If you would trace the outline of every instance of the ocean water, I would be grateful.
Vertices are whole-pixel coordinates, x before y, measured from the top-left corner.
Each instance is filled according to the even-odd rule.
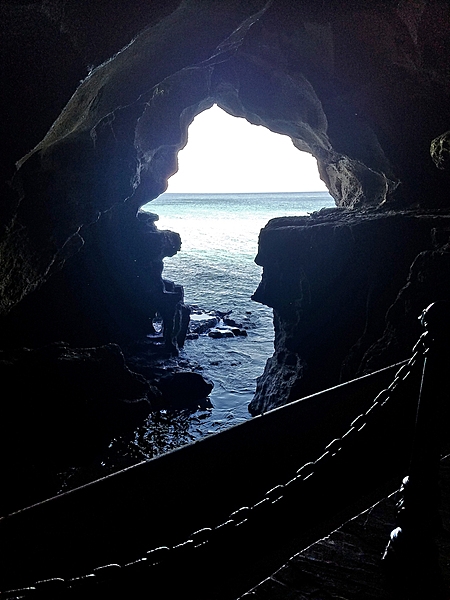
[[[180,233],[182,241],[181,251],[173,257],[164,259],[163,277],[184,286],[185,303],[197,306],[205,312],[214,311],[231,312],[230,317],[247,329],[248,337],[213,339],[203,334],[196,340],[187,340],[179,358],[200,364],[202,374],[214,382],[210,407],[151,414],[144,425],[140,427],[130,436],[113,440],[108,450],[92,467],[93,471],[78,469],[62,474],[62,492],[114,471],[151,458],[251,418],[247,407],[254,394],[257,378],[262,374],[267,360],[273,353],[273,316],[272,309],[250,300],[260,281],[262,270],[254,261],[257,253],[259,232],[273,217],[306,215],[325,207],[335,207],[334,200],[327,192],[310,193],[248,194],[164,194],[144,206],[143,210],[158,214],[157,226],[161,230],[167,229]]]
[[[262,374],[266,361],[273,353],[273,318],[272,309],[250,300],[260,281],[262,270],[254,261],[257,253],[259,232],[273,217],[306,215],[322,208],[335,206],[333,198],[326,192],[305,193],[225,194],[164,194],[144,206],[143,210],[158,214],[157,226],[161,230],[167,229],[180,233],[182,242],[181,251],[173,257],[165,259],[163,277],[184,286],[186,304],[198,306],[206,312],[217,310],[224,312],[231,311],[231,318],[244,325],[248,332],[248,337],[213,339],[205,335],[196,340],[187,340],[182,355],[202,365],[204,375],[212,379],[215,387],[211,395],[213,407],[205,424],[208,431],[214,431],[249,418],[247,407],[254,394],[257,377]]]

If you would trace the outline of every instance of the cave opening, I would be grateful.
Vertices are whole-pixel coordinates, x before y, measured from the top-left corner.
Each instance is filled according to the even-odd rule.
[[[146,364],[139,370],[140,355],[131,363],[127,347],[143,337],[151,327],[152,315],[161,314],[168,296],[162,276],[188,288],[177,267],[172,278],[168,266],[177,244],[176,231],[182,232],[184,246],[174,261],[185,259],[192,272],[192,258],[186,253],[188,239],[177,226],[167,226],[170,231],[163,233],[163,212],[155,208],[176,169],[177,155],[187,143],[187,129],[197,115],[204,115],[215,103],[228,113],[229,123],[243,123],[257,130],[282,134],[299,161],[305,150],[314,161],[334,200],[323,190],[331,206],[352,207],[364,202],[376,204],[384,201],[388,192],[382,156],[367,168],[357,149],[343,143],[335,150],[336,134],[313,85],[303,76],[294,76],[283,67],[274,70],[271,63],[245,53],[227,56],[214,55],[213,61],[167,69],[151,80],[147,74],[148,57],[134,50],[132,44],[114,59],[94,70],[83,82],[44,139],[34,150],[20,161],[19,178],[27,192],[18,209],[17,224],[33,226],[44,221],[49,225],[25,240],[20,260],[31,263],[21,285],[14,285],[8,274],[8,302],[19,309],[8,317],[12,341],[16,344],[18,330],[25,345],[63,340],[75,347],[119,343],[133,372],[142,374],[159,390],[164,386],[161,375],[173,357],[152,369]],[[253,396],[254,375],[249,377],[253,385],[242,384],[244,370],[255,365],[254,353],[241,351],[246,340],[244,335],[236,340],[216,339],[197,367],[203,373],[205,365],[215,369],[214,410],[180,411],[178,415],[164,416],[163,411],[151,413],[144,425],[122,437],[118,434],[102,465],[108,471],[164,452],[249,418],[248,402]],[[262,343],[269,345],[257,368],[256,376],[262,375],[265,358],[273,352],[272,309],[250,300],[261,274],[255,262],[258,232],[270,216],[258,225],[255,210],[247,207],[252,216],[244,221],[254,227],[252,250],[246,253],[245,264],[254,269],[254,285],[244,269],[235,266],[232,255],[238,244],[228,236],[221,250],[226,265],[217,271],[227,281],[231,300],[242,291],[250,306],[243,314],[231,313],[238,323],[248,321],[247,338],[257,337],[263,319],[271,330]],[[276,151],[267,152],[272,162],[259,177],[260,189],[253,188],[255,194],[278,192],[295,195],[301,187],[269,189],[263,179],[272,169]],[[150,220],[135,218],[152,198],[151,212],[160,212],[159,232]],[[240,344],[239,351],[232,347],[225,364],[217,359],[217,347],[232,341]],[[227,222],[218,232],[238,232],[237,220],[231,220],[231,202],[226,206]],[[206,307],[202,297],[201,307],[226,313],[233,307],[228,301],[221,309],[215,301]],[[216,265],[211,257],[202,271],[209,276]],[[242,142],[236,135],[230,152],[237,154]],[[370,130],[357,137],[373,146]],[[130,52],[139,65],[131,70],[127,57]],[[40,262],[34,261],[34,243],[39,244]],[[282,216],[279,199],[271,216]],[[205,246],[199,243],[198,257],[205,258]],[[195,288],[204,293],[209,284],[198,285],[198,274]],[[196,341],[197,348],[210,342],[207,337]],[[189,218],[198,221],[199,211],[191,211]],[[128,74],[132,73],[136,86],[130,88]],[[225,182],[230,180],[230,172],[222,171]],[[291,196],[288,205],[298,214]],[[230,405],[230,386],[236,392]],[[217,399],[221,395],[227,401],[221,406]],[[251,194],[251,190],[241,188],[235,191]],[[242,202],[233,207],[236,212],[244,206]],[[247,292],[237,277],[245,279]],[[47,187],[53,192],[48,203]],[[355,136],[362,130],[355,124]],[[81,480],[74,478],[70,486]],[[11,239],[11,254],[15,247]]]
[[[288,235],[277,225],[261,236],[261,261],[265,272],[265,286],[250,313],[229,315],[253,323],[247,338],[260,334],[255,311],[274,311],[279,335],[255,408],[261,413],[337,384],[342,373],[348,378],[408,358],[420,312],[428,303],[450,295],[448,189],[449,171],[437,171],[429,155],[430,140],[439,140],[438,158],[449,156],[449,10],[446,1],[347,3],[187,0],[180,2],[104,3],[56,1],[8,3],[4,32],[16,51],[5,63],[5,138],[9,165],[19,159],[15,190],[7,188],[1,214],[1,276],[3,421],[2,515],[39,500],[40,489],[58,487],[54,474],[73,469],[64,490],[237,423],[234,410],[199,410],[166,419],[163,411],[150,414],[166,364],[131,371],[122,357],[128,345],[145,335],[152,314],[161,308],[162,275],[185,287],[187,303],[196,303],[176,264],[184,259],[192,271],[187,237],[178,226],[165,224],[163,192],[192,119],[216,101],[232,115],[290,136],[298,150],[307,150],[317,159],[321,174],[340,210],[327,212],[310,227],[293,226]],[[150,475],[134,489],[116,477],[118,494],[101,494],[102,486],[91,486],[94,498],[81,519],[65,519],[85,545],[52,543],[50,521],[35,519],[42,509],[32,510],[27,525],[4,539],[5,575],[18,571],[20,585],[67,575],[77,585],[93,568],[125,559],[133,575],[143,562],[128,563],[146,554],[160,524],[162,545],[188,540],[191,533],[242,506],[255,506],[226,475],[245,458],[251,486],[259,469],[265,483],[272,463],[275,486],[292,464],[270,455],[275,440],[263,445],[250,439],[234,462],[224,434],[224,464],[198,460],[195,466],[205,487],[179,486],[190,504],[173,495],[165,508],[177,518],[191,509],[200,526],[182,529],[159,513],[152,499],[162,496]],[[201,362],[239,385],[254,356],[242,350],[246,337],[187,341],[191,347],[209,344],[215,354]],[[239,244],[228,237],[222,253],[232,297],[243,290],[238,275],[250,282],[245,270],[236,268],[233,255]],[[160,213],[159,227],[181,232],[183,247],[172,259],[176,235],[164,235],[135,217],[140,208],[157,197],[150,210]],[[219,245],[219,234],[237,234],[238,222],[229,217],[240,208],[228,203],[225,222],[209,236]],[[126,537],[118,535],[116,522],[106,529],[102,516],[120,516]],[[206,549],[219,568],[218,585],[232,571]],[[115,439],[117,452],[96,465],[110,439]],[[231,304],[206,303],[199,297],[200,308],[228,311]],[[300,446],[308,449],[322,439],[297,434]],[[82,56],[99,65],[73,90],[86,73]],[[248,419],[245,389],[234,397]],[[216,358],[219,347],[231,348],[226,364]],[[329,500],[326,480],[320,506],[338,506]],[[247,261],[255,270],[256,236]],[[49,501],[47,515],[65,515]],[[222,492],[237,488],[239,504]],[[199,233],[198,258],[208,254]],[[196,589],[199,577],[178,577],[183,586],[188,578]],[[205,276],[213,273],[216,263],[208,258]],[[107,551],[108,561],[97,551],[96,539]],[[182,463],[180,473],[188,479],[192,471]],[[203,294],[209,284],[207,278],[196,289]],[[244,222],[256,227],[256,213]],[[270,430],[270,416],[258,421]],[[60,117],[53,112],[69,100]],[[322,432],[336,413],[329,411]],[[301,420],[306,430],[314,415]],[[52,14],[52,23],[44,23],[44,13]],[[179,210],[180,227],[188,222]],[[198,225],[200,212],[189,215]],[[53,530],[71,539],[58,525]],[[80,474],[82,462],[91,473]]]
[[[145,205],[140,210],[158,214],[157,229],[175,231],[181,235],[181,250],[173,256],[164,259],[163,277],[184,287],[184,301],[191,309],[190,332],[180,355],[200,363],[204,374],[216,384],[211,394],[213,430],[217,430],[249,418],[248,405],[254,394],[257,379],[262,373],[267,359],[272,355],[274,338],[272,309],[251,299],[260,281],[262,269],[255,263],[259,232],[271,218],[287,216],[304,216],[325,207],[335,207],[335,202],[320,178],[315,157],[296,149],[288,136],[275,134],[265,127],[252,124],[245,119],[231,116],[215,104],[196,116],[189,127],[187,144],[178,154],[178,170],[168,181],[167,192]],[[160,324],[155,323],[159,333]]]
[[[131,362],[127,346],[147,333],[152,316],[164,308],[161,276],[167,279],[168,271],[162,273],[162,259],[176,252],[176,234],[160,235],[148,220],[136,218],[147,203],[156,197],[160,201],[168,180],[175,171],[178,152],[186,145],[188,127],[196,115],[203,113],[216,102],[227,112],[231,123],[239,122],[260,131],[283,134],[298,159],[306,149],[321,162],[318,137],[324,136],[325,120],[320,116],[314,117],[320,130],[317,135],[305,121],[302,112],[316,113],[302,96],[295,114],[279,120],[283,107],[253,107],[251,99],[244,97],[243,90],[230,89],[226,73],[220,75],[213,90],[209,89],[210,73],[205,69],[185,69],[145,93],[145,101],[121,107],[90,123],[90,118],[80,120],[82,131],[80,135],[59,138],[63,121],[72,118],[68,108],[41,143],[21,165],[21,177],[34,176],[35,163],[44,162],[42,178],[53,172],[53,163],[45,158],[52,155],[61,168],[57,171],[54,195],[64,203],[69,179],[74,211],[69,219],[58,219],[58,243],[75,242],[82,223],[80,243],[68,244],[63,254],[64,269],[56,269],[35,294],[28,294],[31,306],[22,300],[18,313],[12,315],[10,332],[21,331],[27,340],[63,339],[75,347],[96,346],[111,342],[119,344],[132,371],[163,387],[163,376],[170,368],[172,359],[163,358],[160,364],[138,368],[139,356]],[[95,473],[105,474],[155,456],[250,418],[247,406],[253,395],[255,376],[261,375],[267,357],[273,350],[272,309],[249,299],[259,283],[260,271],[254,261],[259,230],[269,218],[257,224],[254,211],[245,221],[255,227],[252,250],[246,255],[246,264],[258,273],[252,285],[247,276],[245,298],[252,307],[241,315],[250,325],[247,333],[258,335],[260,321],[265,320],[271,335],[253,345],[266,345],[268,351],[260,352],[257,361],[252,353],[231,349],[227,356],[226,369],[217,356],[217,344],[228,341],[219,339],[198,364],[198,373],[205,373],[204,364],[215,370],[214,407],[201,406],[173,412],[154,409],[136,429],[114,435],[108,448],[95,458]],[[71,474],[63,473],[63,491],[84,483],[92,475],[77,467]],[[231,298],[241,288],[236,278],[229,278],[230,271],[245,277],[245,272],[234,267],[221,270],[228,278]],[[224,258],[230,261],[234,244],[228,238],[222,249]],[[97,198],[104,199],[95,208],[86,199],[86,190]],[[192,369],[194,364],[180,356],[177,367]],[[275,80],[276,93],[282,105],[288,103]],[[177,271],[173,278],[176,285],[185,285]],[[252,385],[243,383],[245,369],[253,369],[251,375],[245,375]],[[275,216],[281,216],[279,201],[274,201]],[[215,263],[210,260],[203,271],[208,275]],[[95,83],[92,75],[79,89]],[[66,158],[76,156],[76,167]],[[293,196],[287,199],[290,207],[294,207]],[[293,187],[285,196],[296,195]],[[156,210],[156,201],[150,205],[151,212]],[[205,337],[196,346],[209,343]],[[199,247],[199,255],[204,255],[204,248]],[[235,138],[234,149],[241,143]],[[243,336],[235,341],[242,345]],[[222,312],[231,309],[228,303]]]

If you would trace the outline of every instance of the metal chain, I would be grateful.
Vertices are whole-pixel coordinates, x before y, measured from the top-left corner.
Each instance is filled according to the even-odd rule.
[[[397,371],[391,384],[377,395],[369,409],[352,421],[348,430],[341,438],[333,439],[325,448],[323,452],[315,461],[307,463],[297,470],[293,478],[282,484],[277,485],[266,492],[263,498],[252,506],[244,506],[230,514],[226,520],[217,526],[203,528],[192,533],[186,541],[173,546],[162,546],[149,550],[145,556],[124,564],[109,564],[93,569],[91,573],[78,577],[68,579],[54,578],[35,582],[32,586],[0,593],[0,600],[14,600],[36,598],[40,595],[61,594],[68,591],[81,593],[95,585],[107,582],[113,582],[138,572],[146,571],[150,575],[150,569],[186,552],[191,551],[230,533],[234,527],[239,527],[251,519],[268,516],[274,505],[282,499],[297,493],[303,484],[321,470],[326,463],[340,452],[346,444],[365,428],[368,422],[391,398],[392,394],[410,375],[420,356],[427,354],[426,338],[429,332],[425,331],[420,337],[413,349],[411,358]]]

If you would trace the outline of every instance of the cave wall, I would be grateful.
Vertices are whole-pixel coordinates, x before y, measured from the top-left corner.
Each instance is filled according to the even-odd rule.
[[[422,330],[419,320],[422,311],[433,302],[449,300],[450,291],[448,234],[450,224],[449,215],[430,211],[371,211],[360,213],[338,209],[328,209],[307,217],[285,217],[271,220],[261,232],[256,262],[264,267],[262,281],[252,298],[274,308],[275,350],[258,382],[256,393],[249,407],[252,414],[257,414],[354,378],[409,358]]]
[[[445,231],[449,199],[449,171],[436,166],[446,153],[445,143],[439,144],[432,161],[429,144],[450,128],[450,49],[450,10],[447,2],[436,0],[413,2],[290,2],[286,0],[186,0],[182,2],[96,3],[52,0],[40,2],[12,2],[2,7],[2,40],[9,58],[3,76],[7,91],[2,112],[8,158],[3,164],[0,252],[0,344],[10,346],[35,345],[63,339],[78,345],[131,341],[147,333],[152,316],[171,302],[162,280],[162,258],[176,252],[180,240],[137,217],[139,207],[166,190],[167,178],[177,170],[176,154],[187,142],[187,129],[194,116],[216,102],[229,113],[291,137],[295,146],[316,156],[320,172],[339,208],[330,221],[271,224],[261,235],[258,261],[264,266],[264,277],[255,299],[274,307],[276,329],[275,354],[259,384],[255,413],[323,386],[320,370],[327,369],[327,385],[405,354],[409,340],[401,336],[396,297],[415,287],[408,279],[410,266],[420,253],[445,252],[431,231]],[[281,373],[287,373],[282,395],[274,386]],[[288,230],[291,242],[286,249],[277,236]],[[447,282],[447,269],[433,279]],[[366,216],[352,222],[348,214]],[[398,348],[383,355],[383,347]],[[424,212],[434,211],[431,221]]]

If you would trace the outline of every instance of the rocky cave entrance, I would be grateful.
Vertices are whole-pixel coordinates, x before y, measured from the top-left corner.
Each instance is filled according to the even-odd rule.
[[[341,89],[328,87],[328,53],[322,51],[305,76],[293,63],[279,61],[280,54],[294,55],[282,45],[290,40],[271,31],[270,23],[259,24],[257,14],[243,22],[240,13],[232,23],[218,19],[208,41],[200,50],[189,29],[199,19],[191,14],[185,24],[187,35],[177,29],[182,21],[169,21],[155,32],[146,29],[125,49],[93,71],[83,81],[42,142],[20,162],[14,184],[21,197],[9,209],[2,245],[3,312],[6,316],[1,331],[3,347],[20,346],[35,348],[62,340],[75,349],[117,343],[123,349],[146,335],[154,315],[166,309],[169,296],[162,279],[164,258],[179,251],[179,239],[175,233],[158,231],[149,221],[139,218],[141,207],[165,191],[169,177],[175,172],[177,152],[187,143],[187,128],[195,116],[216,103],[230,114],[290,137],[297,149],[307,151],[317,159],[319,171],[337,205],[343,207],[378,206],[388,201],[399,182],[369,122],[359,117],[348,98],[341,96]],[[327,29],[317,28],[303,32],[311,38],[311,57],[326,38]],[[167,423],[164,446],[169,449],[173,441],[173,428]],[[207,11],[200,15],[204,29],[209,31],[210,16]],[[192,440],[184,421],[177,430],[186,432],[185,442]],[[95,429],[89,432],[94,440],[99,432]],[[204,418],[198,414],[199,430]]]
[[[209,407],[179,410],[176,417],[156,408],[170,402],[172,366],[189,372],[174,389],[191,391],[204,370],[167,351],[150,361],[148,352],[139,353],[155,315],[179,305],[179,290],[166,287],[163,262],[180,251],[180,238],[175,232],[160,230],[140,209],[164,192],[194,116],[216,103],[232,115],[291,137],[296,148],[311,152],[338,207],[315,218],[283,219],[263,230],[257,256],[264,272],[257,299],[275,314],[275,352],[265,367],[250,411],[258,415],[361,374],[407,359],[417,338],[418,316],[428,303],[450,298],[449,148],[450,14],[447,0],[420,2],[331,2],[276,0],[193,0],[137,3],[107,2],[113,9],[85,0],[53,0],[44,2],[9,2],[14,28],[5,20],[5,37],[21,32],[13,46],[24,46],[5,67],[3,121],[9,121],[9,165],[38,143],[20,163],[11,186],[0,181],[4,198],[0,212],[0,335],[3,412],[0,424],[3,493],[0,502],[0,516],[139,461],[168,451],[236,422],[235,414],[212,420]],[[97,498],[98,517],[117,506],[129,535],[127,562],[146,555],[156,519],[140,518],[113,495]],[[25,580],[22,537],[15,535],[13,516],[10,543],[3,545],[19,584],[1,586],[8,590],[49,577],[89,573],[84,555],[70,574],[63,558],[61,571],[44,574],[34,560],[31,571],[40,575]],[[272,459],[275,484],[289,479],[278,476],[290,466],[272,458],[270,442],[262,449],[249,438],[256,460],[249,460],[265,479]],[[197,504],[202,528],[205,507],[213,510],[222,479],[200,459],[195,466],[213,500]],[[145,478],[134,496],[125,485],[126,498],[140,499],[144,512],[155,487]],[[314,418],[325,435],[334,413],[317,404]],[[111,561],[91,561],[90,567],[117,561],[115,544],[125,546],[112,527]],[[390,432],[391,418],[386,430],[376,427],[375,438],[402,443]],[[29,541],[38,540],[35,556],[45,556],[46,540],[30,532]],[[228,452],[229,433],[212,440]],[[86,73],[84,56],[97,67],[79,84]],[[44,21],[43,9],[57,19],[50,25]],[[209,387],[203,384],[196,397],[207,397]],[[174,274],[174,286],[185,283]],[[153,8],[164,3],[162,14]],[[351,484],[352,495],[362,494]]]
[[[265,128],[249,124],[245,119],[230,116],[216,105],[196,116],[188,131],[188,143],[178,156],[178,172],[170,178],[167,192],[144,206],[141,210],[158,214],[157,228],[181,233],[181,249],[175,256],[164,259],[163,277],[184,286],[184,302],[192,308],[190,328],[182,353],[202,365],[204,374],[215,383],[211,396],[216,424],[224,418],[231,424],[249,417],[247,407],[254,393],[256,378],[262,374],[266,362],[273,352],[273,336],[272,309],[250,300],[260,281],[261,269],[255,262],[259,232],[271,218],[292,215],[302,215],[335,205],[319,176],[316,162],[313,157],[296,149],[288,137],[275,134]],[[230,337],[234,340],[211,341]]]
[[[156,312],[161,312],[167,299],[161,279],[162,258],[177,253],[177,237],[158,234],[135,216],[141,207],[165,191],[169,177],[176,171],[176,154],[187,143],[187,128],[197,114],[217,103],[225,112],[290,137],[296,147],[316,157],[320,174],[338,206],[379,205],[386,201],[397,185],[388,160],[369,126],[346,110],[336,107],[332,119],[340,121],[340,132],[329,120],[314,82],[289,70],[288,65],[275,65],[258,57],[250,48],[229,54],[229,46],[218,49],[211,60],[176,69],[168,68],[153,81],[147,72],[148,54],[155,51],[150,31],[145,31],[118,55],[88,75],[41,143],[20,162],[16,182],[23,195],[4,243],[4,312],[11,311],[2,333],[4,343],[36,344],[60,338],[81,346],[138,339]],[[20,262],[26,266],[19,279],[11,277],[10,265],[17,261],[17,237],[21,237]],[[234,49],[240,46],[249,26],[247,22]],[[254,27],[251,35],[265,35],[264,28]],[[33,231],[24,237],[24,227]]]

